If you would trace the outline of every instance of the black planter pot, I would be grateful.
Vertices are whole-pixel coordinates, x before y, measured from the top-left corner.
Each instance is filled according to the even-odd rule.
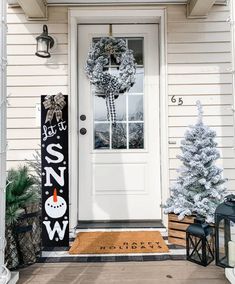
[[[34,246],[34,250],[36,255],[40,253],[41,247],[41,224],[40,220],[41,216],[41,212],[38,204],[32,204],[32,205],[27,207],[26,210],[26,217],[28,220],[28,224],[32,226],[31,237],[32,235],[32,241]]]
[[[16,234],[14,229],[13,226],[7,225],[6,228],[5,235],[6,239],[5,256],[5,262],[7,266],[10,270],[12,270],[16,269],[19,265],[20,263],[18,249],[17,245]]]
[[[26,213],[21,216],[18,221],[16,225],[6,229],[6,235],[7,242],[6,251],[6,262],[9,269],[15,269],[18,267],[23,267],[27,266],[36,262],[38,255],[40,251],[41,233],[41,229],[39,215],[40,217],[40,211],[33,211],[40,208],[37,204],[35,205],[31,205],[24,209]]]
[[[20,222],[22,222],[22,225],[16,227],[15,230],[16,230],[17,238],[18,252],[19,254],[20,266],[26,266],[32,264],[36,262],[36,254],[35,254],[33,242],[31,233],[32,231],[32,226],[26,224],[27,220],[28,219],[25,219]],[[25,225],[23,225],[24,224],[25,222]]]

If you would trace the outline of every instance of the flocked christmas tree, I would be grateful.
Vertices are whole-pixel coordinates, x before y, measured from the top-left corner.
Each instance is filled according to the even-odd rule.
[[[223,201],[226,192],[225,181],[227,180],[222,177],[223,169],[217,166],[215,162],[220,156],[219,152],[216,147],[217,143],[215,142],[216,132],[203,123],[203,112],[201,104],[198,100],[197,102],[198,112],[198,119],[197,123],[186,131],[184,140],[181,141],[181,145],[182,155],[177,156],[183,163],[182,167],[178,170],[179,175],[175,183],[170,187],[171,195],[164,206],[164,213],[174,213],[179,215],[179,219],[183,219],[185,215],[198,215],[206,218],[207,223],[214,222],[214,213],[217,206]]]

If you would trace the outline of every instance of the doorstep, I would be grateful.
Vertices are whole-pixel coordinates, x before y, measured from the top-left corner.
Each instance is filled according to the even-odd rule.
[[[98,231],[111,232],[118,231],[153,231],[155,230],[160,232],[169,248],[169,252],[165,253],[139,253],[117,254],[84,254],[70,255],[67,248],[54,248],[51,250],[45,250],[41,252],[41,256],[37,261],[41,263],[47,262],[47,263],[70,262],[115,262],[138,261],[152,261],[175,260],[186,260],[186,251],[184,247],[168,243],[168,237],[166,228],[134,228],[130,229],[124,228],[119,229],[76,229],[76,231],[70,233],[70,246],[74,240],[76,236],[79,232],[91,232]]]
[[[132,221],[128,220],[110,221],[105,221],[101,220],[103,221],[78,221],[77,229],[127,229],[138,229],[138,230],[142,229],[146,229],[161,228],[161,229],[165,228],[161,220],[136,220]]]

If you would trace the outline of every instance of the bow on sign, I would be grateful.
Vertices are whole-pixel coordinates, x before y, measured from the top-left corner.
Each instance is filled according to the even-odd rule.
[[[43,103],[45,109],[48,109],[45,121],[46,124],[49,120],[50,124],[55,114],[55,116],[58,123],[61,119],[62,121],[62,110],[66,104],[64,97],[62,93],[58,93],[58,94],[54,96],[49,96],[51,95],[46,96],[45,100]]]

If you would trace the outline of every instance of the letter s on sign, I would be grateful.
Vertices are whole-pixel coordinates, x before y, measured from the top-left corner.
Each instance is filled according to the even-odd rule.
[[[51,155],[55,157],[57,157],[57,159],[52,159],[47,156],[45,156],[45,158],[48,163],[48,164],[53,163],[57,163],[55,164],[62,162],[64,159],[64,155],[58,151],[57,151],[52,148],[56,148],[61,150],[62,148],[62,146],[58,143],[56,144],[49,144],[46,149],[47,152]]]

